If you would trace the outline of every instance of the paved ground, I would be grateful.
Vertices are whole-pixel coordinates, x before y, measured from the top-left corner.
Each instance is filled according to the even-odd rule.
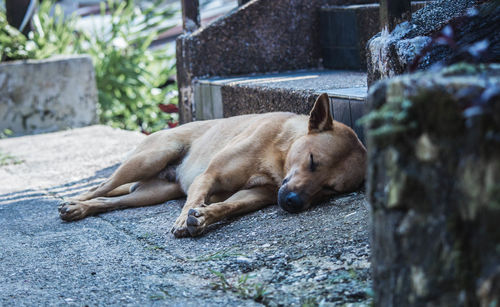
[[[75,194],[101,181],[113,171],[128,151],[145,136],[141,134],[97,126],[68,131],[0,140],[0,157],[9,154],[13,157],[0,160],[0,305],[95,305],[250,306],[264,304],[269,306],[369,304],[371,300],[367,231],[368,213],[363,194],[357,193],[338,198],[297,215],[287,214],[274,205],[252,214],[216,225],[201,238],[176,239],[168,232],[183,204],[182,199],[157,206],[111,212],[72,223],[61,222],[56,208],[62,197]]]

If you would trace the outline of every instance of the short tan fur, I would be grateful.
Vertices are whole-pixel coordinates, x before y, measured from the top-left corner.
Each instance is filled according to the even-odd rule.
[[[230,118],[189,123],[173,129],[159,131],[149,136],[135,149],[131,155],[105,182],[74,198],[64,202],[59,206],[60,217],[66,221],[78,220],[88,216],[116,209],[154,205],[173,199],[188,196],[184,208],[172,227],[172,232],[176,237],[195,236],[202,234],[209,225],[231,216],[244,214],[277,202],[284,209],[290,212],[298,212],[308,208],[312,204],[334,194],[348,192],[359,188],[364,179],[366,150],[352,129],[338,122],[334,121],[329,110],[329,97],[323,93],[317,100],[309,116],[281,112],[238,116]]]

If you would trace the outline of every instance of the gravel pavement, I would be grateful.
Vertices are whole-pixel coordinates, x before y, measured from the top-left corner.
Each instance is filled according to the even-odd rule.
[[[369,214],[363,193],[359,192],[339,197],[299,214],[288,214],[275,205],[251,214],[214,225],[204,236],[197,238],[175,239],[168,231],[181,210],[184,200],[175,200],[156,206],[116,211],[70,223],[62,222],[58,216],[57,207],[62,197],[77,194],[104,180],[144,136],[138,133],[97,126],[33,136],[0,139],[0,305],[50,305],[93,306],[97,305],[235,306],[265,305],[270,306],[369,306],[372,297],[369,264],[370,249],[368,240]]]

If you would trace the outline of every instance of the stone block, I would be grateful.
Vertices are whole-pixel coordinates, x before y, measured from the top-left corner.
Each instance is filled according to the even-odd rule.
[[[358,100],[350,99],[349,104],[350,102],[351,118],[351,127],[362,141],[365,142],[364,129],[363,125],[359,125],[357,122],[364,114],[364,110],[366,103],[362,100]]]
[[[252,1],[192,33],[181,35],[177,40],[177,71],[180,99],[180,122],[187,122],[192,120],[192,109],[194,95],[191,95],[196,78],[209,76],[227,76],[311,68],[318,67],[320,63],[319,32],[319,25],[317,8],[324,4],[326,0],[300,0],[296,1],[282,0],[272,1]]]
[[[369,39],[380,31],[379,6],[378,2],[369,4],[324,6],[320,9],[320,42],[322,50],[323,64],[326,68],[335,69],[347,69],[366,70],[367,66],[365,50]],[[424,6],[425,1],[414,1],[411,6],[414,11]]]
[[[97,122],[97,90],[95,80],[95,74],[91,58],[87,56],[71,56],[69,57],[56,57],[44,60],[38,60],[18,61],[0,64],[0,130],[11,129],[15,135],[19,135],[55,131],[70,128],[87,126]]]
[[[366,74],[361,72],[314,70],[302,70],[293,72],[272,74],[252,75],[233,77],[200,79],[195,82],[194,100],[196,111],[196,119],[199,120],[233,116],[245,114],[284,111],[302,114],[309,114],[312,106],[318,95],[325,93],[332,97],[365,101],[366,97]],[[203,89],[206,85],[210,85],[210,90]],[[207,109],[211,110],[207,114]]]
[[[368,100],[372,119],[366,126],[368,148],[367,196],[372,207],[372,272],[375,306],[493,306],[500,301],[500,227],[500,141],[500,67],[495,64],[479,66],[461,63],[441,70],[408,74],[377,83],[371,89]]]
[[[462,61],[468,61],[488,63],[498,62],[500,58],[500,37],[498,33],[498,25],[500,21],[500,7],[492,1],[468,0],[456,0],[454,1],[431,1],[423,8],[413,13],[411,21],[400,24],[391,33],[381,32],[369,40],[367,47],[368,84],[372,85],[378,80],[393,77],[404,73],[410,70],[425,70],[438,63],[446,65]],[[454,27],[453,37],[455,48],[444,48],[439,44],[429,45],[434,37],[447,25]],[[474,58],[467,51],[469,47],[483,41],[488,41],[488,51]],[[465,17],[469,8],[479,13],[477,15]],[[423,49],[427,49],[426,53],[422,55]],[[418,63],[414,62],[419,59]]]
[[[352,126],[351,117],[351,111],[350,106],[349,99],[337,98],[331,98],[331,109],[335,120],[340,122],[346,125],[351,127]]]
[[[323,65],[328,68],[333,69],[354,69],[361,70],[366,68],[366,61],[364,58],[364,47],[369,38],[377,33],[379,28],[378,13],[378,4],[366,4],[364,5],[334,6],[323,7],[320,12],[320,32],[323,60]]]
[[[221,86],[207,82],[197,82],[194,87],[194,91],[195,113],[197,120],[206,120],[219,118],[223,118],[223,108],[221,92]]]

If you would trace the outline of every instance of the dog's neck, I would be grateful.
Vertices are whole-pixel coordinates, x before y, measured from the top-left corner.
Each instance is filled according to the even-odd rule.
[[[276,143],[276,147],[281,154],[284,163],[284,161],[292,144],[299,138],[307,134],[308,132],[308,128],[309,116],[303,115],[298,115],[287,119],[283,125],[282,131],[277,135],[275,145]]]

